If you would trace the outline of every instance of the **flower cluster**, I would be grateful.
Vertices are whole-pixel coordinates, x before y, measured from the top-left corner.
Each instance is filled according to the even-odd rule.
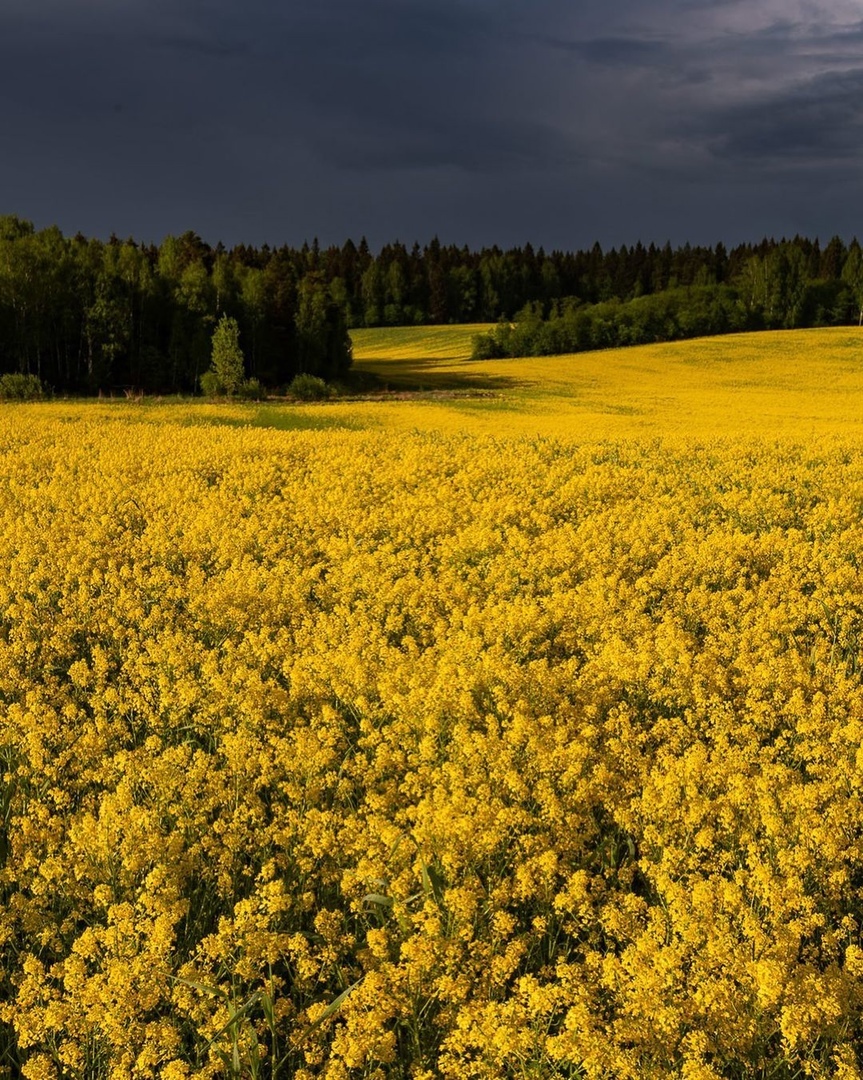
[[[607,442],[346,431],[296,432],[132,421],[124,411],[58,416],[39,408],[0,415],[0,1034],[0,1068],[29,1079],[269,1077],[482,1080],[570,1076],[598,1079],[862,1076],[863,1029],[863,450],[847,442]]]

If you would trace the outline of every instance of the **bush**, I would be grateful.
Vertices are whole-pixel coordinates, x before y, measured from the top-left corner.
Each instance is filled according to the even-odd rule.
[[[322,378],[305,373],[301,373],[294,378],[288,388],[288,393],[299,400],[306,401],[322,400],[331,396],[332,390]]]
[[[40,379],[33,374],[7,373],[0,376],[0,399],[7,400],[35,400],[45,396]]]
[[[200,376],[200,383],[203,395],[208,397],[227,396],[235,396],[240,399],[252,401],[262,400],[267,393],[257,377],[244,380],[236,387],[233,395],[229,394],[229,389],[216,371],[210,369]]]
[[[251,378],[243,381],[237,389],[237,396],[244,400],[257,401],[262,400],[265,396],[266,392],[260,382],[257,378]]]
[[[227,393],[217,373],[211,369],[203,373],[200,377],[200,383],[203,394],[208,397],[222,396]]]
[[[486,333],[474,336],[472,349],[471,358],[475,360],[487,360],[500,358],[503,354],[503,350],[493,333]]]

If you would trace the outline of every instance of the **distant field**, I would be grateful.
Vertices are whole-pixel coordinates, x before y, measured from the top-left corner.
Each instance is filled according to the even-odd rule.
[[[585,439],[653,435],[789,434],[804,437],[815,433],[863,431],[863,333],[855,327],[745,334],[557,357],[488,361],[470,361],[472,338],[484,327],[475,326],[355,331],[355,367],[375,373],[387,386],[490,393],[494,397],[362,405],[364,424],[442,430],[557,434]],[[359,418],[354,404],[339,406],[344,416]]]
[[[461,360],[470,356],[474,336],[489,331],[494,324],[477,323],[449,326],[393,327],[352,330],[351,335],[354,346],[355,357],[362,356],[365,366],[371,366],[376,359],[390,363],[402,360]]]
[[[583,442],[623,438],[714,438],[728,435],[804,439],[826,435],[863,435],[863,332],[855,327],[746,334],[554,357],[471,361],[472,338],[485,327],[477,326],[369,329],[353,331],[356,369],[377,375],[380,389],[361,398],[343,398],[316,404],[179,402],[152,400],[133,405],[123,402],[52,402],[26,407],[45,417],[129,420],[306,431],[338,429],[459,434],[558,436]]]

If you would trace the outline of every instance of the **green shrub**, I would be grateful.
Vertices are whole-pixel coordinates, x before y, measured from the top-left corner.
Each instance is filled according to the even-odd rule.
[[[7,400],[35,400],[44,396],[43,388],[40,380],[35,374],[5,373],[0,378],[0,399]]]
[[[496,359],[504,355],[502,347],[498,342],[494,333],[486,333],[474,336],[471,358],[475,360],[481,360]]]
[[[226,392],[218,375],[214,370],[206,370],[200,377],[200,383],[203,394],[208,397],[223,396]]]
[[[243,381],[237,389],[237,396],[243,400],[257,401],[262,400],[266,395],[266,391],[257,378],[250,378]]]
[[[330,397],[332,393],[331,389],[323,379],[306,373],[301,373],[294,378],[288,388],[288,394],[302,401],[313,401],[320,400]]]

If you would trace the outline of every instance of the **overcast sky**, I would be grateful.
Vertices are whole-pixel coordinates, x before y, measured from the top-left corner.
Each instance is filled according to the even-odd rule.
[[[766,235],[863,236],[863,4],[855,0],[517,0],[0,0],[0,210],[72,232],[153,240],[191,228],[212,243],[338,243],[366,235],[373,249],[390,240],[543,245],[548,249],[658,241],[729,244]]]

